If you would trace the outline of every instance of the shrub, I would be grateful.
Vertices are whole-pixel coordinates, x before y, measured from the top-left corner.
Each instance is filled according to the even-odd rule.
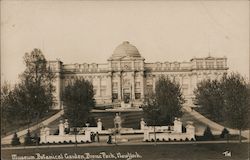
[[[70,130],[69,128],[65,128],[64,131],[65,134],[69,134]],[[59,129],[58,132],[59,134]]]
[[[55,135],[59,135],[59,129],[57,129],[54,134]]]
[[[39,144],[40,140],[40,138],[37,134],[36,132],[33,138],[33,143],[38,144]]]
[[[15,132],[11,142],[11,145],[16,146],[16,145],[20,145],[21,144],[16,132]]]
[[[214,138],[214,137],[211,131],[210,127],[207,126],[205,130],[204,131],[203,136],[203,140],[213,140]]]
[[[224,128],[221,133],[220,138],[226,138],[225,135],[226,137],[229,133],[229,132],[226,128]]]
[[[32,143],[32,139],[29,129],[26,135],[25,134],[24,145],[32,145],[33,141]]]

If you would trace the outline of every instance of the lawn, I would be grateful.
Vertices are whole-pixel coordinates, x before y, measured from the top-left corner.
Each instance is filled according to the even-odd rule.
[[[88,159],[94,160],[99,159],[105,159],[130,160],[134,159],[149,160],[204,160],[208,159],[211,160],[246,160],[248,156],[248,143],[237,144],[239,143],[233,143],[225,144],[227,143],[213,144],[197,144],[158,144],[155,146],[151,144],[149,145],[122,145],[114,146],[116,145],[106,146],[78,146],[77,148],[72,146],[70,147],[61,147],[59,148],[50,146],[45,148],[38,148],[6,150],[2,150],[2,160],[10,160],[12,155],[16,154],[18,156],[34,156],[34,157],[38,154],[46,156],[57,156],[63,159],[78,159],[73,157],[70,158],[69,155],[78,155],[83,157],[77,158],[81,160]],[[226,151],[231,151],[231,157],[225,157],[222,153]],[[134,158],[130,159],[127,157],[130,153],[131,156],[137,156]],[[105,153],[107,157],[102,157]]]

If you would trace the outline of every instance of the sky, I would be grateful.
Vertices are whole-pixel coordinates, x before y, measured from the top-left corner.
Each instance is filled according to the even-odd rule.
[[[22,0],[3,0],[1,2],[1,82],[7,81],[13,84],[18,82],[18,75],[24,71],[25,67],[23,61],[23,57],[26,52],[30,52],[35,48],[40,48],[44,54],[47,60],[53,60],[60,59],[64,64],[73,63],[106,63],[116,47],[124,41],[128,41],[137,47],[141,55],[145,58],[145,62],[188,61],[192,58],[197,57],[205,57],[209,56],[220,57],[227,56],[229,71],[238,72],[248,79],[249,75],[249,1],[149,1],[86,1],[52,0],[54,1],[42,0],[28,1]]]

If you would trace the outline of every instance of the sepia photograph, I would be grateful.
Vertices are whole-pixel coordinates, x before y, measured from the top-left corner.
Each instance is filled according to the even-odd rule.
[[[110,0],[32,0],[0,0],[1,27],[0,31],[1,49],[1,160],[167,160],[250,160],[250,0],[244,0],[177,0],[124,0],[120,1]]]

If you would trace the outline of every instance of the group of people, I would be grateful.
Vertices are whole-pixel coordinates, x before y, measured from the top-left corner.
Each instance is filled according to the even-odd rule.
[[[98,132],[94,133],[96,132],[91,132],[90,137],[91,141],[94,142],[100,142],[100,140],[99,133]],[[108,137],[107,142],[107,144],[112,144],[112,138],[111,133]]]
[[[100,133],[96,132],[97,133],[91,132],[90,137],[91,141],[94,142],[100,142],[99,134]]]

